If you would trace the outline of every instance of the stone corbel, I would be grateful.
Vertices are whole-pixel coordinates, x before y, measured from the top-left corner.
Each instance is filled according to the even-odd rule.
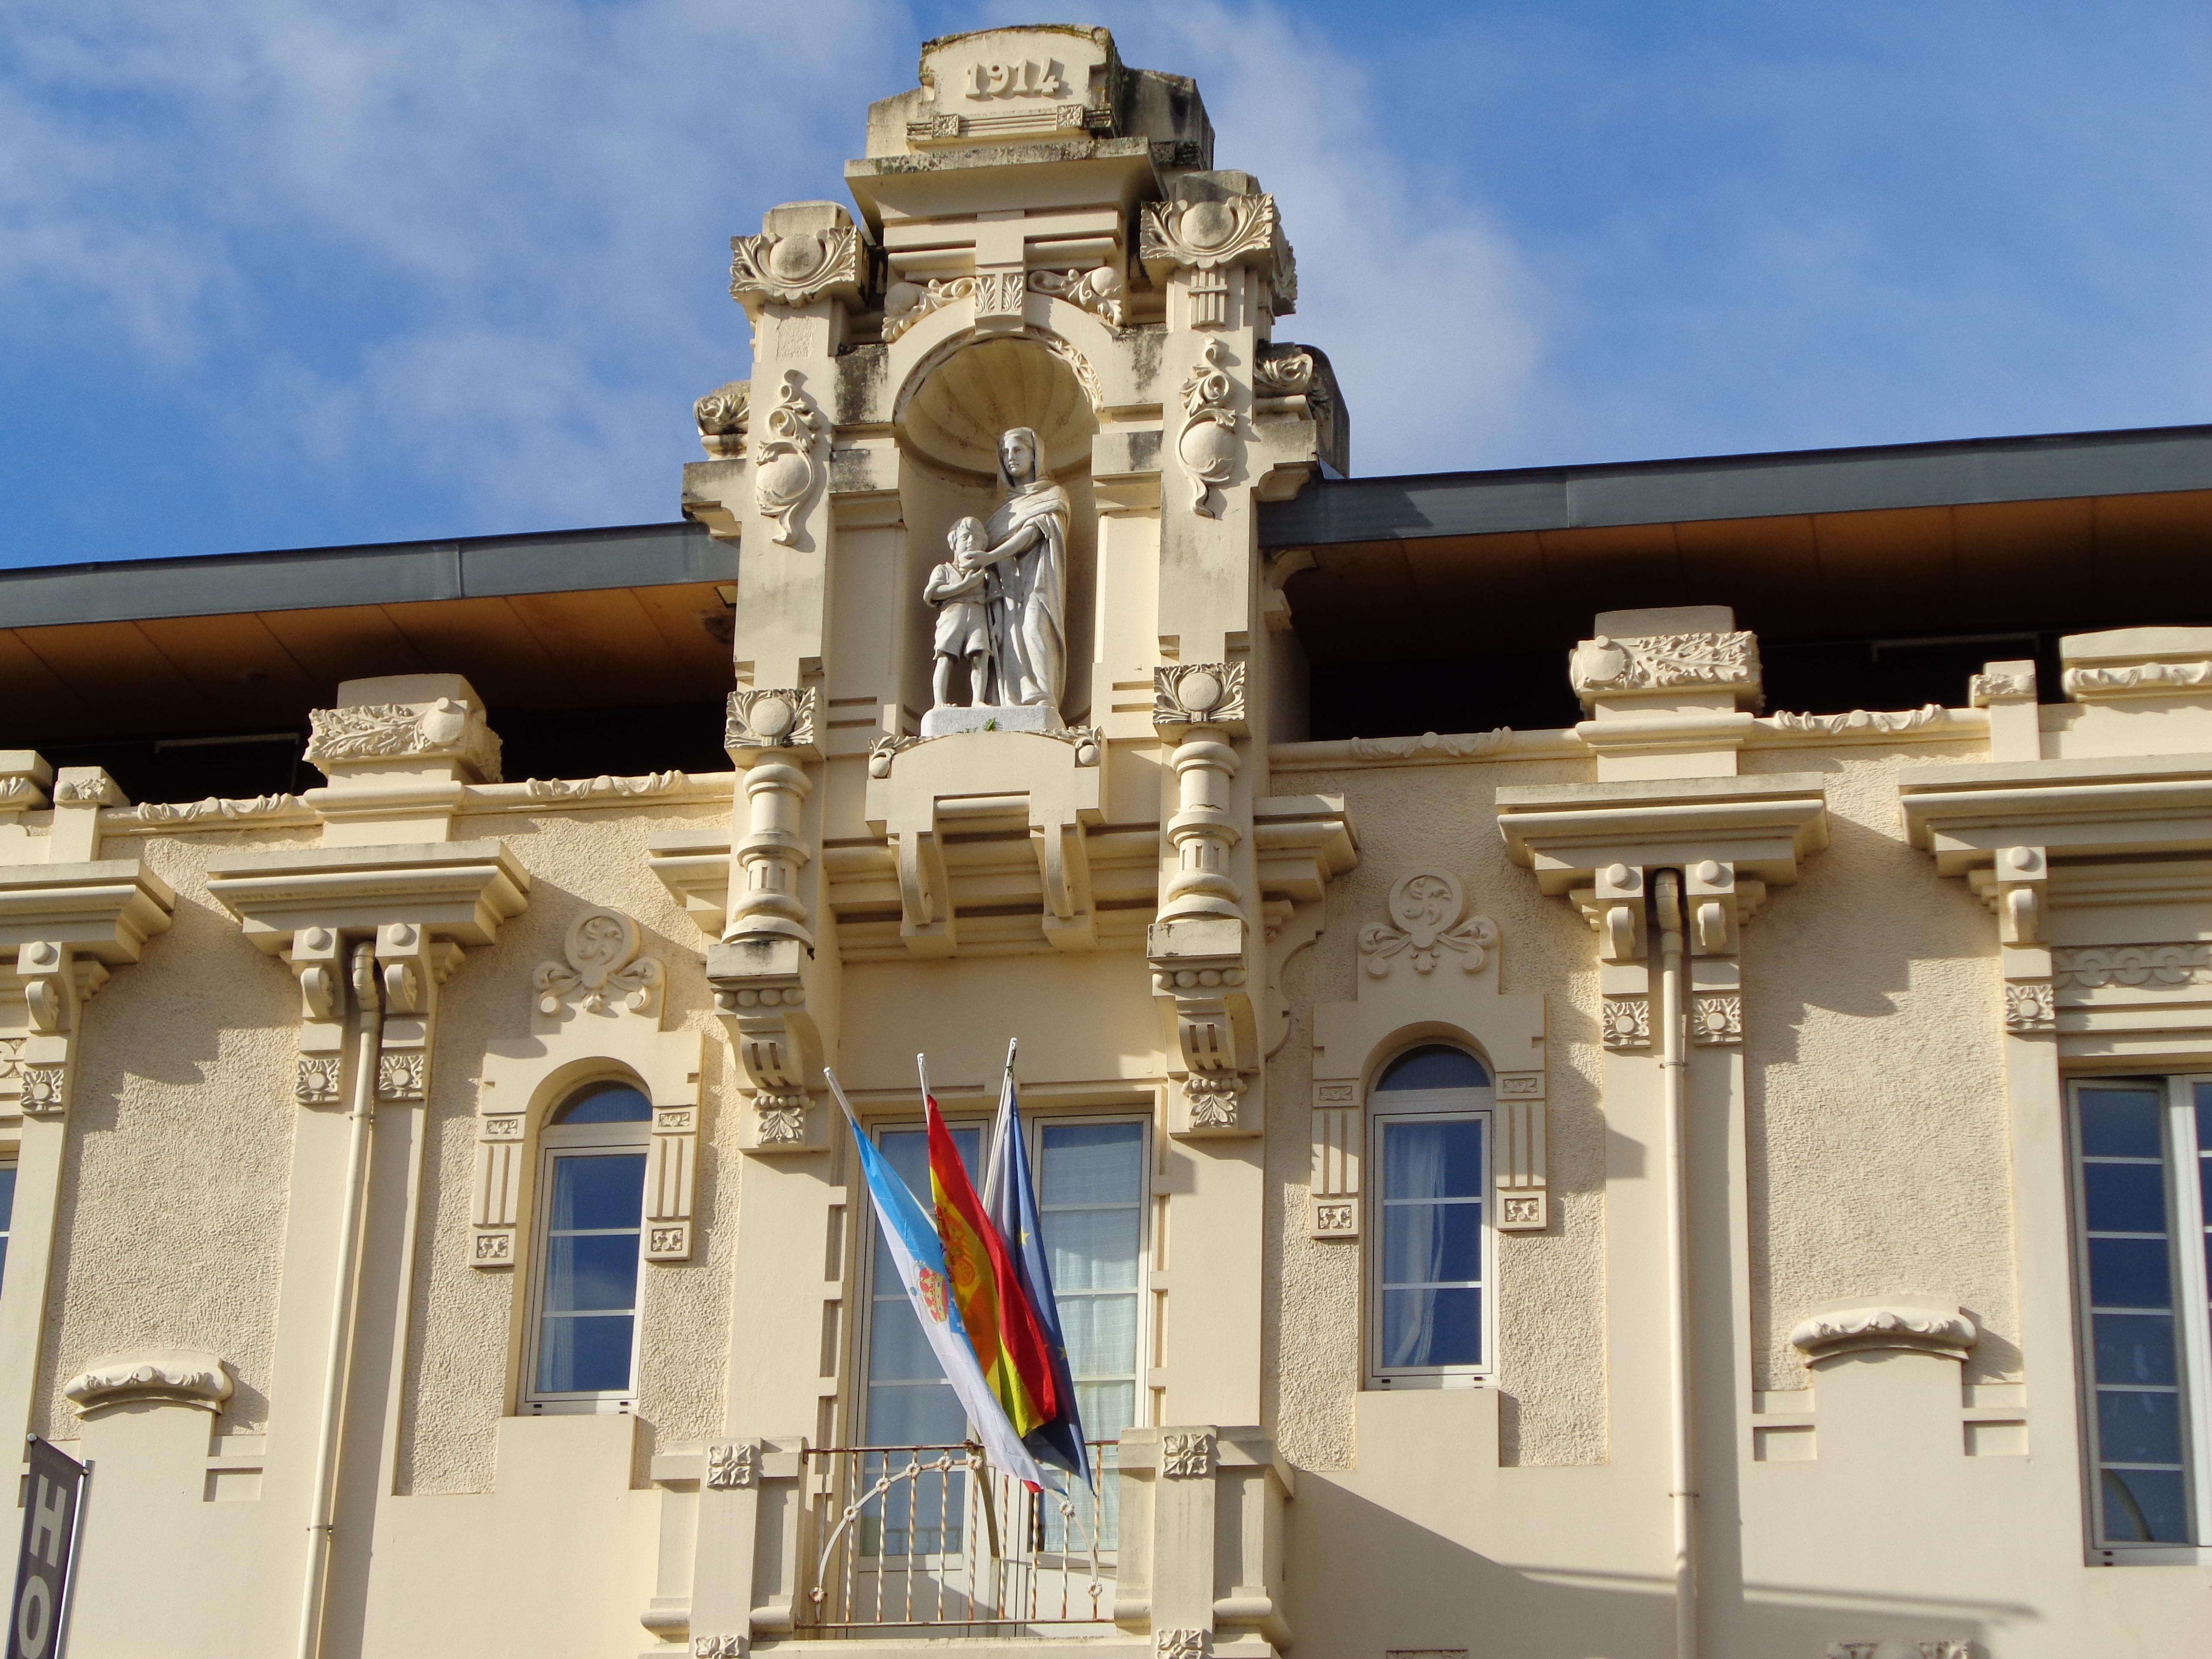
[[[149,937],[167,929],[176,898],[173,890],[138,859],[0,866],[0,958],[21,1002],[21,1021],[7,1044],[10,1063],[0,1071],[0,1096],[13,1094],[28,1117],[59,1118],[67,1112],[73,1085],[75,1054],[84,1004],[108,979],[112,969],[139,961]]]
[[[708,953],[708,974],[714,988],[716,1012],[730,1029],[738,1060],[753,1094],[752,1109],[739,1134],[740,1149],[760,1157],[817,1152],[829,1146],[827,1114],[814,1099],[822,1061],[821,1036],[808,1005],[808,974],[812,951],[790,937],[760,934],[717,943]]]

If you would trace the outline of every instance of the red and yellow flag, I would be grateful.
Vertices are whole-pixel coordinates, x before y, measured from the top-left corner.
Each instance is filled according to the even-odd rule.
[[[1059,1416],[1060,1404],[1049,1349],[1010,1255],[976,1193],[933,1095],[925,1097],[935,1221],[943,1247],[952,1296],[984,1377],[1020,1437]]]

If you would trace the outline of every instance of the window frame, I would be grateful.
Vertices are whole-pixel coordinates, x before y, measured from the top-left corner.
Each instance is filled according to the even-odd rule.
[[[2199,1166],[2207,1151],[2197,1134],[2196,1089],[2212,1086],[2212,1073],[2199,1071],[2075,1075],[2066,1079],[2066,1141],[2069,1245],[2086,1538],[2093,1559],[2103,1565],[2212,1565],[2212,1284],[2208,1284],[2205,1211]],[[2091,1298],[2086,1171],[2079,1101],[2084,1089],[2154,1090],[2160,1097],[2160,1164],[2165,1203],[2185,1506],[2195,1537],[2189,1542],[2132,1540],[2106,1536],[2094,1314]]]
[[[1377,1067],[1368,1090],[1364,1146],[1369,1216],[1363,1275],[1363,1370],[1364,1388],[1374,1390],[1489,1387],[1498,1376],[1496,1071],[1487,1058],[1467,1043],[1425,1038],[1401,1048]],[[1389,1194],[1382,1146],[1388,1123],[1407,1119],[1436,1121],[1474,1121],[1481,1128],[1480,1322],[1481,1361],[1474,1364],[1393,1367],[1383,1363],[1383,1286]],[[1426,1047],[1448,1047],[1468,1054],[1489,1080],[1486,1085],[1442,1089],[1382,1089],[1379,1083],[1401,1060]]]
[[[641,1082],[625,1076],[593,1079],[568,1089],[547,1115],[553,1118],[573,1103],[612,1083],[632,1091],[647,1102],[648,1115],[642,1120],[570,1124],[550,1122],[538,1134],[526,1340],[522,1355],[521,1414],[530,1416],[564,1414],[629,1414],[636,1411],[647,1276],[644,1272],[647,1234],[651,1224],[645,1215],[646,1186],[651,1176],[651,1097]],[[559,1392],[541,1390],[536,1386],[545,1324],[544,1300],[549,1262],[552,1185],[557,1162],[565,1158],[633,1155],[646,1159],[640,1182],[640,1215],[628,1387],[617,1390]]]
[[[1153,1415],[1153,1297],[1152,1292],[1156,1126],[1153,1115],[1139,1110],[1103,1112],[1073,1110],[1036,1113],[1024,1108],[1022,1120],[1033,1171],[1041,1168],[1043,1130],[1048,1125],[1135,1123],[1140,1127],[1141,1185],[1138,1252],[1134,1428],[1149,1425]],[[874,1307],[877,1300],[876,1265],[880,1224],[871,1199],[863,1205],[855,1244],[855,1305],[865,1311],[854,1333],[850,1398],[845,1414],[849,1444],[857,1448],[868,1446],[868,1402]],[[982,1154],[988,1158],[994,1115],[946,1116],[948,1129],[978,1128]],[[878,1148],[884,1132],[916,1132],[921,1126],[902,1119],[870,1122],[865,1127]],[[981,1193],[981,1172],[971,1169]]]

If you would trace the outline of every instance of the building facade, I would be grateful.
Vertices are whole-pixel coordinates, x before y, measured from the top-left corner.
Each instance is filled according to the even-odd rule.
[[[916,89],[875,104],[842,203],[787,204],[732,246],[754,371],[701,399],[681,527],[15,574],[0,584],[12,749],[0,764],[0,1120],[12,1197],[0,1294],[0,1420],[93,1461],[70,1652],[330,1656],[1094,1652],[1117,1659],[2169,1656],[2195,1647],[2212,1572],[2212,434],[2197,429],[1540,472],[1349,480],[1347,411],[1326,356],[1284,335],[1297,284],[1287,228],[1258,178],[1219,167],[1195,86],[1121,64],[1105,31],[1038,27],[930,42]],[[1033,1497],[978,1460],[878,1242],[830,1071],[896,1167],[921,1182],[917,1054],[974,1161],[1012,1043],[1093,1475]]]

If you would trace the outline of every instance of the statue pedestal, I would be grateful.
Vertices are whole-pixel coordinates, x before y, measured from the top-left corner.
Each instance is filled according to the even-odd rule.
[[[932,708],[922,715],[920,735],[924,739],[959,733],[989,730],[1057,733],[1066,729],[1058,712],[1046,705],[951,707]]]

